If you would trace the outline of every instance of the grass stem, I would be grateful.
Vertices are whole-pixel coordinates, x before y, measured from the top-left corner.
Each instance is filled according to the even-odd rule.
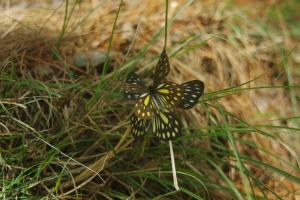
[[[176,190],[179,190],[178,182],[177,178],[176,169],[174,155],[173,149],[172,142],[173,141],[169,140],[170,153],[171,157],[172,171],[173,176],[174,186]]]

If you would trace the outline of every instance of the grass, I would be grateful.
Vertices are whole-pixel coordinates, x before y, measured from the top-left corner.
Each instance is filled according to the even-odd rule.
[[[295,1],[270,5],[261,4],[262,8],[268,10],[260,19],[254,18],[247,12],[247,8],[223,1],[213,3],[188,1],[170,6],[170,31],[168,51],[172,67],[169,79],[179,83],[193,79],[201,79],[206,84],[205,93],[197,106],[188,112],[180,111],[184,127],[183,135],[173,142],[180,191],[174,191],[168,143],[159,143],[152,135],[147,135],[144,140],[134,140],[130,133],[129,118],[133,106],[122,98],[121,84],[130,70],[137,70],[148,82],[163,45],[163,30],[164,4],[159,1],[148,1],[147,8],[129,3],[100,1],[96,4],[67,1],[54,10],[40,12],[27,8],[22,11],[31,13],[35,17],[16,20],[12,25],[3,22],[1,39],[0,106],[0,161],[1,165],[0,194],[1,199],[283,199],[299,199],[300,176],[299,121],[299,63],[296,59],[298,46],[296,19],[298,14],[293,8],[299,4]],[[98,66],[76,67],[72,61],[78,52],[85,52],[90,50],[107,50],[108,59]],[[46,24],[32,25],[47,19]],[[279,13],[288,9],[291,14]],[[137,33],[135,27],[140,27]]]

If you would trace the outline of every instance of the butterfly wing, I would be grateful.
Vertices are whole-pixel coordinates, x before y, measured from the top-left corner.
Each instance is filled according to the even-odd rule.
[[[155,115],[155,116],[152,120],[152,126],[153,132],[156,137],[161,140],[170,140],[175,138],[180,135],[182,126],[181,125],[181,124],[177,117],[171,112],[159,112],[159,113]]]
[[[167,54],[165,50],[166,49],[164,49],[156,66],[154,76],[153,82],[153,86],[156,86],[160,84],[165,78],[168,74],[170,70],[170,66]]]
[[[153,100],[152,95],[147,92],[148,93],[143,93],[140,97],[135,104],[135,108],[134,112],[136,116],[143,119],[147,119],[152,118],[155,112],[155,105]]]
[[[183,91],[181,86],[177,84],[169,82],[164,82],[159,85],[151,92],[147,92],[140,95],[140,97],[135,104],[135,115],[139,117],[144,119],[151,118],[153,117],[155,113],[158,113],[162,111],[170,110],[174,108],[181,102],[182,94]]]
[[[131,118],[131,120],[132,132],[135,137],[140,137],[144,135],[147,131],[149,127],[150,123],[150,120],[144,119],[139,118],[133,114]]]
[[[180,103],[178,106],[179,108],[188,109],[192,108],[197,103],[199,99],[203,93],[204,89],[204,84],[202,81],[198,80],[193,80],[185,83],[181,84],[183,90],[182,93],[182,98]]]
[[[164,82],[157,86],[157,87],[155,90],[155,94],[153,98],[154,100],[155,109],[160,111],[169,110],[173,109],[175,107],[181,102],[183,89],[182,88],[180,85],[174,83],[168,82]]]
[[[136,73],[133,72],[129,73],[129,74],[125,83],[123,86],[124,90],[124,97],[130,100],[134,100],[139,98],[141,94],[145,93],[147,90],[144,82],[143,81]]]

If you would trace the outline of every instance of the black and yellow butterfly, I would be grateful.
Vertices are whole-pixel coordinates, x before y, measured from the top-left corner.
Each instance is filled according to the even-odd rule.
[[[132,131],[135,136],[141,136],[148,132],[152,131],[160,140],[169,140],[174,138],[181,133],[181,124],[173,111],[176,107],[184,109],[188,109],[194,106],[198,101],[204,90],[204,85],[202,81],[198,80],[189,81],[180,85],[165,80],[170,70],[169,60],[165,50],[163,50],[154,73],[153,83],[151,86],[147,87],[141,78],[133,72],[128,75],[124,88],[124,97],[130,100],[136,100],[134,113],[131,118]]]

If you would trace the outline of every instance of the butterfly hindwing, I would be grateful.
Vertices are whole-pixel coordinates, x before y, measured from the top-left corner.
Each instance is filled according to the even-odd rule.
[[[196,104],[197,104],[199,99],[203,93],[204,89],[204,84],[202,81],[198,80],[192,80],[194,81],[189,81],[185,83],[181,84],[183,90],[182,93],[182,98],[180,104],[178,105],[180,108],[187,109],[191,108]]]
[[[148,130],[149,124],[150,121],[146,119],[143,119],[139,118],[133,114],[131,117],[131,120],[132,132],[135,137],[139,137],[144,135],[147,130]]]
[[[162,111],[166,110],[170,110],[177,106],[181,101],[182,97],[182,94],[183,90],[181,86],[177,84],[169,82],[164,82],[157,86],[157,87],[155,90],[155,101],[154,103],[156,107],[156,110]]]
[[[180,122],[176,116],[171,112],[158,112],[160,113],[156,114],[152,120],[152,126],[153,132],[156,137],[161,140],[170,140],[175,138],[181,134],[181,129],[182,127]]]
[[[134,100],[139,98],[142,93],[146,92],[146,87],[144,82],[143,81],[136,73],[132,72],[128,74],[128,76],[126,81],[124,85],[123,84],[124,90],[124,97],[130,100]]]
[[[170,66],[167,54],[165,50],[166,49],[164,49],[156,66],[154,75],[153,84],[155,86],[159,85],[165,78],[168,74],[170,70]]]

